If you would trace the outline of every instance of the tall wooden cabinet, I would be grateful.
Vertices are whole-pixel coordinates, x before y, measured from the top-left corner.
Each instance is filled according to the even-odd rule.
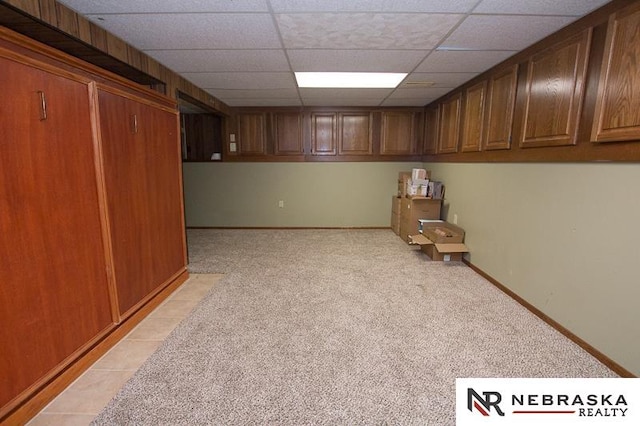
[[[177,286],[187,278],[183,216],[179,130],[175,103],[165,97],[4,29],[0,28],[0,225],[0,409],[0,424],[28,406],[40,408],[52,395],[46,392],[48,384],[65,376],[68,382],[81,372],[82,359],[97,345],[106,350],[108,341],[124,326],[121,322],[130,317],[140,308],[169,286]],[[23,423],[13,417],[10,423]]]

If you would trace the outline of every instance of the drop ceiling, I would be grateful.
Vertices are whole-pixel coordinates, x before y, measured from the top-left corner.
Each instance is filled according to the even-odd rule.
[[[605,4],[606,0],[232,0],[57,0],[150,56],[230,106],[423,106],[519,51]],[[294,71],[375,72],[401,72],[409,74],[397,89],[298,89],[294,75]]]

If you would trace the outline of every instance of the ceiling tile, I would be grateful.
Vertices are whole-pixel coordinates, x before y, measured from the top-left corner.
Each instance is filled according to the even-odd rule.
[[[219,98],[230,99],[240,99],[263,98],[298,98],[298,93],[297,89],[255,89],[251,90],[237,89],[208,89],[208,92]]]
[[[408,76],[403,83],[404,84],[408,82],[432,82],[436,83],[431,87],[455,88],[466,82],[476,76],[478,73],[450,72],[448,73],[413,73]]]
[[[453,1],[431,0],[352,0],[348,1],[340,0],[299,0],[295,1],[287,0],[271,0],[270,3],[275,13],[292,12],[359,12],[363,11],[386,12],[415,13],[425,12],[432,13],[468,13],[478,0],[459,0]]]
[[[501,62],[516,53],[516,51],[433,51],[414,71],[419,72],[482,72]]]
[[[284,107],[289,106],[303,106],[299,98],[259,98],[257,99],[231,99],[226,103],[230,106],[235,107],[273,107],[280,106]]]
[[[397,49],[399,45],[404,49],[430,50],[458,23],[462,15],[443,14],[439,15],[415,14],[353,13],[318,13],[310,14],[277,14],[276,18],[285,47],[290,49],[301,48],[356,49]]]
[[[389,97],[389,99],[413,99],[417,98],[434,99],[438,98],[444,95],[453,89],[447,88],[398,88],[393,91]]]
[[[412,50],[408,51],[396,50],[335,50],[313,49],[287,50],[293,71],[331,71],[370,72],[410,72],[425,56],[427,51]]]
[[[202,0],[137,0],[133,1],[113,0],[57,0],[58,2],[66,5],[82,14],[93,13],[176,13],[203,12],[268,12],[267,0],[218,1]]]
[[[382,102],[381,106],[390,107],[396,107],[409,106],[420,107],[426,105],[437,98],[388,98]]]
[[[183,73],[182,75],[191,82],[205,89],[287,89],[296,88],[296,84],[292,73],[268,73],[250,73],[234,72],[232,73]]]
[[[274,49],[262,50],[203,50],[148,50],[144,52],[176,72],[204,72],[263,71],[289,71],[290,68],[283,50]]]
[[[468,17],[442,44],[442,46],[457,48],[492,50],[522,50],[547,35],[565,26],[574,19],[570,17],[544,16],[533,17],[529,16],[497,15],[474,15]]]
[[[506,14],[554,15],[580,16],[586,14],[610,1],[608,0],[538,0],[534,1],[528,0],[484,0],[474,9],[473,13]]]
[[[209,49],[213,47],[220,49],[280,48],[281,45],[270,14],[203,14],[151,14],[121,15],[89,15],[90,20],[142,50],[153,49]]]

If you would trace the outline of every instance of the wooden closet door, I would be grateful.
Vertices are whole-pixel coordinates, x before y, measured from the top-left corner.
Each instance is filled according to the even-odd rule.
[[[182,206],[178,132],[177,118],[175,114],[125,96],[99,89],[99,114],[110,230],[114,263],[114,272],[120,312],[123,316],[128,316],[144,301],[177,273],[185,269],[184,242],[184,229],[182,219]]]
[[[108,288],[97,187],[88,85],[84,81],[58,75],[8,59],[0,58],[0,207],[0,405],[0,414],[20,400],[19,394],[31,386],[41,384],[64,367],[113,323]]]

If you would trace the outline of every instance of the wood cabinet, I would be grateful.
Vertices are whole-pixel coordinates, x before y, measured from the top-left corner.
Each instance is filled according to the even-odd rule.
[[[183,212],[181,162],[176,102],[0,27],[0,157],[3,163],[0,172],[0,276],[0,423],[23,424],[26,416],[38,411],[114,343],[123,331],[140,321],[141,313],[158,302],[157,294],[169,286],[176,287],[187,278]]]
[[[462,100],[461,91],[451,96],[440,104],[440,116],[438,138],[438,144],[437,153],[456,153],[458,149],[460,130],[461,98]]]
[[[517,73],[518,67],[517,64],[497,71],[490,76],[488,84],[487,105],[487,121],[483,139],[483,149],[487,150],[504,149],[509,149],[511,145],[511,136],[517,84]]]
[[[312,155],[335,155],[337,152],[337,113],[311,113],[311,137]]]
[[[174,274],[185,266],[183,229],[181,208],[182,196],[179,183],[180,165],[176,160],[177,116],[176,112],[147,102],[137,97],[101,86],[98,95],[100,113],[99,117],[104,165],[111,242],[113,253],[114,271],[119,311],[123,317],[127,316],[156,291],[172,279]]]
[[[608,24],[604,58],[602,62],[595,113],[591,136],[591,140],[595,142],[606,142],[640,140],[640,30],[640,3],[635,2],[611,15]]]
[[[275,140],[275,155],[301,155],[304,153],[303,138],[302,114],[298,112],[277,112],[273,114],[273,121]]]
[[[464,93],[464,114],[462,123],[461,148],[461,152],[479,151],[481,147],[482,138],[484,130],[485,106],[485,102],[487,85],[487,81],[484,80],[466,89]]]
[[[372,124],[371,113],[367,112],[362,113],[360,112],[346,112],[338,114],[339,126],[338,151],[340,155],[370,155],[373,153],[372,144]]]
[[[435,105],[425,108],[425,115],[424,138],[422,152],[424,154],[435,154],[437,146],[439,125],[439,105]]]
[[[591,38],[591,30],[585,30],[531,57],[527,64],[527,79],[525,93],[525,109],[523,117],[520,147],[530,147],[572,145],[576,143],[579,122],[584,91],[588,52]]]
[[[237,153],[244,155],[267,155],[267,138],[266,117],[266,113],[239,113],[237,116]]]
[[[421,130],[419,124],[421,116],[415,112],[411,111],[383,111],[381,115],[381,132],[380,153],[383,155],[411,155],[416,153],[416,148],[418,145],[418,136]]]
[[[41,386],[107,332],[113,323],[104,246],[96,169],[96,152],[92,133],[89,82],[83,78],[45,66],[39,67],[17,56],[13,59],[3,58],[4,52],[0,51],[0,157],[2,162],[0,177],[0,272],[2,279],[0,290],[0,418],[28,396],[34,387]]]

